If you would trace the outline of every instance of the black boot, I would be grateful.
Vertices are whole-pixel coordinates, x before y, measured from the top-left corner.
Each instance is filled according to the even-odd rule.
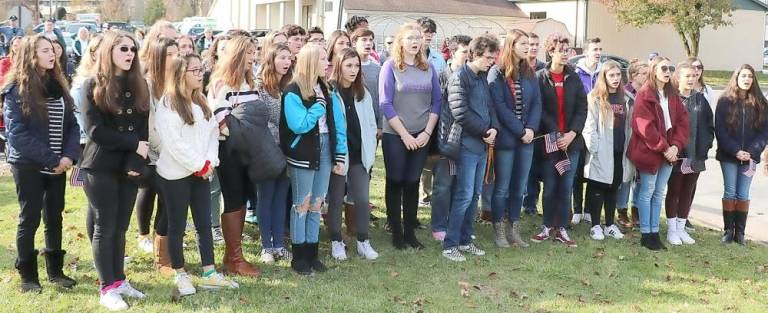
[[[63,273],[64,257],[67,251],[61,250],[53,250],[49,251],[44,252],[46,263],[46,268],[48,275],[48,280],[53,283],[61,287],[69,289],[73,288],[77,283],[76,281],[67,276]]]
[[[650,249],[649,246],[648,242],[649,242],[648,238],[648,234],[644,233],[641,233],[641,240],[640,242],[642,247],[645,247]]]
[[[667,250],[667,248],[663,243],[658,232],[654,232],[656,233],[651,233],[654,239],[653,240],[658,248],[657,250]]]
[[[403,250],[407,248],[403,238],[403,229],[401,216],[402,208],[402,184],[388,179],[385,186],[385,196],[387,220],[392,237],[392,243],[395,248],[399,250]]]
[[[424,248],[423,244],[419,242],[415,234],[415,230],[419,225],[417,217],[418,208],[419,186],[419,182],[413,182],[404,184],[403,194],[404,228],[404,240],[407,245],[415,249],[419,249],[420,250]]]
[[[304,245],[307,247],[306,253],[306,258],[310,266],[313,271],[322,273],[327,271],[327,267],[319,260],[319,252],[318,254],[319,247],[318,243],[308,243]]]
[[[306,244],[292,244],[291,247],[292,247],[293,255],[291,262],[291,268],[296,272],[301,275],[309,275],[312,273],[309,264],[306,259]]]
[[[726,244],[732,243],[734,239],[735,235],[735,200],[726,199],[722,199],[723,212],[724,232],[723,236],[721,241]]]
[[[733,240],[738,244],[744,246],[746,245],[745,238],[745,229],[748,213],[744,212],[736,211],[738,212],[734,212],[735,217],[734,218],[735,224]]]
[[[37,257],[38,251],[34,250],[30,255],[26,257],[23,261],[19,258],[17,258],[15,266],[19,273],[21,277],[21,292],[30,292],[39,293],[43,290],[39,282],[37,264]]]
[[[417,238],[415,234],[414,228],[408,227],[405,230],[404,234],[404,238],[405,244],[406,244],[411,247],[418,250],[424,249],[425,247]]]

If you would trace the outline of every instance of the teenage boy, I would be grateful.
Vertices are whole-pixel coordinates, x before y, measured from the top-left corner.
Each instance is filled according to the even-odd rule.
[[[326,41],[324,37],[324,33],[322,29],[319,27],[316,26],[309,28],[307,32],[308,36],[307,43],[317,45],[321,47],[325,47],[326,45]]]
[[[293,24],[287,24],[281,28],[281,32],[285,34],[287,38],[287,43],[291,52],[295,59],[295,57],[304,45],[306,42],[306,32],[301,26]]]
[[[350,40],[361,59],[361,69],[365,86],[371,95],[378,129],[377,138],[381,138],[382,120],[379,105],[379,94],[378,90],[379,82],[379,75],[381,67],[378,63],[370,58],[370,54],[373,50],[374,38],[374,33],[367,28],[359,28],[351,34]]]

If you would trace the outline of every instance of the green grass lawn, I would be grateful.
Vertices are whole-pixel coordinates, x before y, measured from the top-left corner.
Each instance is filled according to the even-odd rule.
[[[734,71],[721,71],[705,70],[703,75],[706,83],[711,86],[721,88],[727,86],[728,83]],[[761,85],[765,92],[765,89],[768,85],[768,75],[764,74],[758,69],[756,71],[758,81]]]
[[[327,237],[323,234],[321,253],[330,269],[326,274],[303,277],[293,274],[286,263],[261,267],[264,275],[258,279],[236,278],[241,285],[240,290],[215,292],[199,290],[198,294],[174,303],[171,299],[172,281],[158,276],[151,268],[151,256],[138,253],[135,238],[137,232],[134,224],[129,231],[128,252],[134,259],[127,267],[127,274],[133,285],[149,294],[145,301],[129,301],[133,312],[483,312],[768,312],[765,296],[768,291],[768,248],[753,243],[746,247],[720,245],[718,232],[700,229],[693,235],[698,242],[695,246],[674,247],[665,252],[651,252],[639,246],[639,234],[632,230],[623,241],[607,240],[599,243],[588,238],[588,225],[578,225],[572,235],[580,246],[572,249],[551,242],[536,244],[527,249],[498,249],[493,246],[491,226],[477,225],[478,244],[489,252],[485,257],[469,257],[467,262],[453,263],[440,256],[440,245],[432,240],[427,230],[418,231],[418,236],[428,247],[422,251],[394,251],[382,227],[383,220],[372,227],[372,242],[382,257],[372,262],[362,260],[350,249],[351,259],[345,262],[330,261]],[[97,276],[91,264],[91,250],[85,235],[85,200],[81,189],[69,187],[64,223],[64,246],[69,252],[66,257],[67,272],[81,284],[72,290],[58,290],[46,281],[43,258],[39,257],[43,294],[20,294],[18,276],[13,268],[18,207],[11,178],[3,177],[0,181],[0,248],[0,312],[99,312],[96,281]],[[380,165],[376,170],[372,193],[374,202],[379,208],[375,215],[383,217],[383,173]],[[197,276],[200,272],[199,257],[195,248],[186,249],[188,269]],[[524,235],[529,238],[537,229],[541,218],[525,216]],[[244,245],[248,260],[256,261],[260,248],[257,240]],[[429,222],[428,208],[422,208],[420,220]],[[257,230],[249,225],[245,230],[257,239]],[[216,246],[217,263],[221,258],[223,247]],[[187,243],[192,247],[194,235],[188,232]],[[42,247],[42,228],[38,233],[38,247]]]

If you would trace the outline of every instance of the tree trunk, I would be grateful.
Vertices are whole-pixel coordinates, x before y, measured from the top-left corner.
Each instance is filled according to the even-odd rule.
[[[689,57],[698,57],[700,41],[701,32],[700,29],[696,29],[691,35],[692,50],[693,54],[689,54]]]
[[[689,56],[693,55],[690,53],[692,52],[690,43],[686,33],[681,30],[676,26],[675,27],[681,39],[687,55]]]

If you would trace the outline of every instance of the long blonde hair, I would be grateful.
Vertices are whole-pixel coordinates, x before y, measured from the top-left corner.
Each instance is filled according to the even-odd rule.
[[[423,35],[420,26],[415,23],[406,23],[398,29],[390,51],[395,66],[400,72],[405,71],[406,68],[403,43],[408,33],[412,31],[416,31]],[[415,57],[415,66],[419,69],[425,71],[429,69],[429,64],[426,59],[425,47],[422,45],[417,53]]]
[[[202,87],[192,91],[191,96],[186,81],[186,75],[191,59],[200,59],[202,67],[202,58],[196,54],[192,53],[185,56],[179,56],[174,58],[171,62],[170,68],[165,77],[166,85],[164,95],[169,106],[172,110],[176,112],[187,125],[193,125],[195,122],[192,110],[192,104],[199,106],[203,112],[206,120],[210,120],[212,113],[207,104],[206,99],[202,92]]]
[[[215,90],[215,85],[221,80],[227,85],[234,88],[239,88],[242,83],[247,83],[251,90],[255,88],[255,77],[252,69],[248,64],[248,51],[252,48],[254,55],[256,52],[256,44],[250,37],[242,36],[235,36],[230,39],[225,46],[224,55],[220,57],[210,78],[208,90]]]
[[[152,26],[147,34],[143,39],[142,42],[146,43],[155,41],[162,36],[163,30],[169,29],[176,30],[172,23],[165,20],[157,20]],[[141,61],[145,61],[148,53],[149,48],[147,47],[150,46],[146,44],[141,47],[138,55]],[[177,38],[169,38],[174,40]]]
[[[325,52],[325,48],[314,45],[305,45],[298,53],[292,81],[298,85],[303,99],[307,100],[316,95],[314,88],[314,86],[318,83],[325,85],[324,77],[325,73],[325,69],[321,68],[320,62],[320,58],[323,52]]]
[[[91,38],[85,51],[82,56],[80,63],[76,71],[76,74],[74,78],[74,81],[83,80],[89,77],[93,76],[96,62],[96,54],[103,38],[104,37],[100,35],[96,35]]]
[[[616,61],[609,60],[603,64],[598,76],[595,87],[588,95],[589,109],[595,109],[594,105],[598,105],[600,121],[608,128],[612,128],[613,122],[613,109],[609,100],[609,89],[607,79],[607,74],[610,70],[617,69],[621,71],[620,65]],[[616,91],[623,100],[623,90],[622,86],[619,86]]]

